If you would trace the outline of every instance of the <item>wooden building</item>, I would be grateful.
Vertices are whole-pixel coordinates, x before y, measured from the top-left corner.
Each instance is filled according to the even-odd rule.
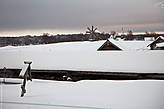
[[[130,51],[146,50],[150,50],[150,48],[146,46],[148,45],[153,42],[151,41],[142,41],[144,40],[140,41],[135,40],[131,41],[132,40],[127,41],[121,40],[107,39],[108,40],[97,49],[99,51],[105,51],[110,50],[108,51],[115,50]]]
[[[116,45],[107,39],[107,40],[99,49],[98,47],[98,51],[105,50],[123,50]]]
[[[160,50],[164,50],[164,42],[156,44],[157,48],[155,49]]]
[[[158,36],[160,37],[156,38],[156,40],[149,44],[148,47],[150,46],[150,49],[153,50],[164,50],[164,43],[163,45],[164,41],[164,37],[162,36]]]

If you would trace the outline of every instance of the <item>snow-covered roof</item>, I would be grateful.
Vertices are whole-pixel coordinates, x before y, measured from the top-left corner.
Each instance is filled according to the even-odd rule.
[[[109,39],[109,41],[113,43],[115,45],[121,49],[126,51],[137,50],[147,50],[150,49],[146,46],[148,45],[153,41],[125,41],[121,40],[117,41],[113,39]]]
[[[164,41],[164,37],[162,36],[157,37],[159,38],[155,38],[157,39],[148,45],[149,46],[153,44],[158,43],[160,43],[157,41],[162,40]]]
[[[33,45],[27,46],[11,47],[4,47],[0,48],[0,68],[19,68],[23,69],[24,61],[32,61],[32,69],[49,70],[66,70],[87,71],[95,71],[116,72],[129,72],[150,73],[164,73],[164,63],[163,65],[164,59],[164,51],[154,50],[156,51],[146,50],[136,50],[114,51],[97,51],[97,49],[107,40],[102,40],[104,41],[97,41],[71,42],[61,43],[42,45]],[[134,46],[136,43],[129,42],[127,45]],[[125,43],[124,42],[120,43],[119,43],[122,48],[125,49],[127,48],[121,43]],[[113,40],[114,44],[119,42]]]
[[[159,47],[164,47],[164,42],[162,43],[157,43],[156,46]]]
[[[157,38],[160,38],[164,40],[164,36],[160,36]]]
[[[102,33],[98,30],[95,30],[95,33]]]
[[[68,52],[73,51],[77,52],[80,51],[95,51],[107,40],[101,40],[99,41],[89,41],[73,42],[66,42],[60,43],[50,44],[36,45],[20,46],[12,46],[0,47],[1,52],[2,51],[7,51],[5,50],[9,51],[12,50],[10,51],[19,50],[17,49],[22,50],[24,49],[29,50],[33,50],[40,51],[41,49],[45,51],[49,50],[48,51],[54,50],[57,51],[70,51]]]

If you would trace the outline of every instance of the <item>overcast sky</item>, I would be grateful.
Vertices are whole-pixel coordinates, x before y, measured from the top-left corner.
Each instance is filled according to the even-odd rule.
[[[30,34],[34,33],[45,32],[71,32],[85,32],[87,26],[95,25],[101,31],[109,32],[113,30],[119,31],[123,27],[126,29],[131,29],[134,31],[164,31],[164,0],[0,0],[0,35],[11,34],[25,32]]]

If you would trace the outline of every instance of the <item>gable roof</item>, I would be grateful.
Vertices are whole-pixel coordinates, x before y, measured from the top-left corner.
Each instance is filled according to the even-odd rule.
[[[118,46],[111,42],[112,41],[107,40],[101,47],[97,49],[98,51],[101,50],[122,50],[122,49],[118,47]]]
[[[164,51],[153,51],[147,50],[146,52],[140,51],[105,51],[107,52],[101,51],[96,51],[98,47],[100,47],[106,40],[104,41],[96,41],[72,42],[51,44],[41,45],[32,45],[26,46],[12,47],[14,48],[9,47],[11,49],[5,49],[8,48],[8,47],[4,47],[0,48],[0,69],[5,67],[8,68],[14,69],[14,68],[18,69],[18,68],[22,69],[23,63],[25,61],[32,61],[32,69],[49,70],[64,70],[85,71],[91,71],[112,72],[129,72],[134,73],[132,72],[147,73],[164,73],[163,65],[163,61],[160,60],[164,58]],[[139,41],[122,41],[122,43],[124,43],[128,44],[128,42],[132,43],[133,44],[138,43],[142,45]],[[121,45],[121,41],[117,41],[113,41]],[[123,44],[122,47],[124,47]]]
[[[103,47],[107,46],[111,46],[111,44],[114,46],[115,46],[116,50],[122,50],[126,51],[137,50],[146,50],[150,49],[146,46],[152,42],[153,41],[117,41],[113,39],[108,39],[98,50],[102,49],[103,51]],[[110,45],[106,45],[109,43],[111,43]]]
[[[164,37],[162,36],[160,36],[156,38],[157,39],[148,45],[148,46],[158,43],[164,42]]]

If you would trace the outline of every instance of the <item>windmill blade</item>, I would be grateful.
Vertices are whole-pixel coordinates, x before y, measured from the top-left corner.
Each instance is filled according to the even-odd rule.
[[[88,27],[86,28],[90,31],[92,30]]]
[[[94,28],[94,27],[93,25],[92,28],[92,32]]]
[[[94,30],[94,33],[97,29],[96,27]]]

